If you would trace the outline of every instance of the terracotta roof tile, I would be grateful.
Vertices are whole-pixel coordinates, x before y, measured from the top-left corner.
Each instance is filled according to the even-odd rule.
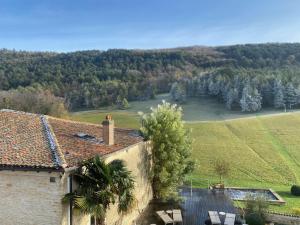
[[[68,166],[72,166],[76,165],[81,161],[92,157],[98,154],[103,155],[117,151],[139,142],[143,140],[140,136],[137,136],[134,130],[115,128],[115,144],[111,146],[105,145],[102,140],[102,126],[93,124],[84,123],[65,120],[54,118],[49,117],[48,120],[52,127],[59,144],[59,146],[63,153]],[[83,135],[83,134],[87,135],[87,139],[78,136]]]
[[[35,167],[58,168],[75,166],[82,161],[92,157],[98,154],[103,155],[111,153],[125,148],[129,146],[142,141],[142,138],[135,133],[134,130],[115,128],[115,144],[111,146],[105,145],[102,140],[102,126],[91,124],[59,119],[46,116],[6,110],[0,110],[0,166],[22,166]]]
[[[0,111],[0,164],[8,166],[24,166],[53,167],[58,167],[53,160],[52,154],[49,147],[49,143],[45,134],[44,129],[41,118],[41,116],[33,114],[19,112],[17,113],[13,111]]]

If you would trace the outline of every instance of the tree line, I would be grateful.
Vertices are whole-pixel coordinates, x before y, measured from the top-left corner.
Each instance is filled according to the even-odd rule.
[[[278,109],[291,109],[300,106],[300,71],[296,68],[290,68],[277,70],[263,69],[227,69],[229,68],[204,74],[190,78],[182,78],[172,84],[170,93],[173,100],[182,103],[186,102],[188,97],[195,97],[212,96],[223,102],[226,107],[231,110],[235,110],[238,109],[244,112],[253,112],[261,110],[264,107],[272,107]]]
[[[41,87],[30,87],[24,88],[20,87],[20,88],[7,91],[0,91],[0,109],[11,109],[15,110],[41,114],[54,116],[57,117],[62,117],[66,116],[67,112],[67,107],[63,98],[57,97],[52,94],[49,90],[42,89]]]
[[[217,86],[215,80],[223,78],[228,80],[225,67],[242,73],[244,77],[233,80],[247,81],[249,85],[245,85],[243,102],[244,108],[259,108],[259,101],[264,105],[265,95],[260,101],[256,91],[263,95],[254,82],[253,74],[258,73],[257,77],[263,77],[264,72],[268,75],[271,71],[277,73],[283,73],[279,79],[285,88],[289,83],[297,90],[296,79],[288,74],[288,78],[283,78],[287,73],[292,74],[300,68],[300,44],[254,44],[252,45],[240,45],[220,47],[194,47],[154,50],[129,50],[115,49],[104,51],[82,51],[67,53],[14,51],[4,49],[0,50],[0,90],[6,91],[23,87],[33,87],[38,85],[59,97],[64,98],[67,104],[71,109],[82,108],[95,108],[106,105],[117,104],[118,99],[135,100],[143,100],[155,97],[156,93],[164,93],[170,90],[172,83],[186,79],[204,81],[209,78],[199,78],[206,73],[205,77],[210,76],[211,90],[213,85]],[[239,101],[236,100],[237,90],[227,88],[231,96],[226,102],[229,106],[240,103],[242,91],[238,88]],[[240,77],[239,72],[234,77]],[[247,80],[245,74],[249,74]]]

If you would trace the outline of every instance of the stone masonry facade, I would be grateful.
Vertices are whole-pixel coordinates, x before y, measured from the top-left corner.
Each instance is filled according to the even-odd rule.
[[[68,192],[67,182],[68,172],[25,171],[19,170],[12,171],[8,170],[0,170],[0,197],[1,201],[0,208],[0,224],[7,225],[68,225],[68,205],[62,204],[61,200],[64,194]],[[115,159],[119,159],[124,160],[126,165],[136,180],[136,186],[135,193],[137,201],[137,205],[131,212],[126,215],[119,215],[115,206],[111,206],[107,214],[107,224],[112,225],[131,225],[140,213],[147,205],[152,198],[152,193],[151,184],[149,180],[149,169],[151,165],[149,144],[145,142],[140,142],[119,151],[114,152],[105,156],[105,160],[109,162]],[[73,213],[73,225],[89,225],[90,219],[88,215],[82,215],[75,210]]]

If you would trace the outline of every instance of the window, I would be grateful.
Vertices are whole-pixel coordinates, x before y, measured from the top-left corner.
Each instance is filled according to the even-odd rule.
[[[94,216],[91,216],[90,223],[90,225],[96,225],[96,221]]]

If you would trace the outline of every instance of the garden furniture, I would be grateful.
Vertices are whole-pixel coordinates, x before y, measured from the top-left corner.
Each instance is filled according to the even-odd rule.
[[[183,222],[181,210],[178,209],[176,210],[177,209],[173,210],[173,219],[175,223],[182,223]]]
[[[165,225],[170,224],[174,224],[174,222],[172,218],[164,211],[156,211],[156,214],[160,217],[161,221],[162,219]]]
[[[212,225],[221,225],[221,220],[220,220],[218,212],[214,211],[208,211],[208,212]]]

